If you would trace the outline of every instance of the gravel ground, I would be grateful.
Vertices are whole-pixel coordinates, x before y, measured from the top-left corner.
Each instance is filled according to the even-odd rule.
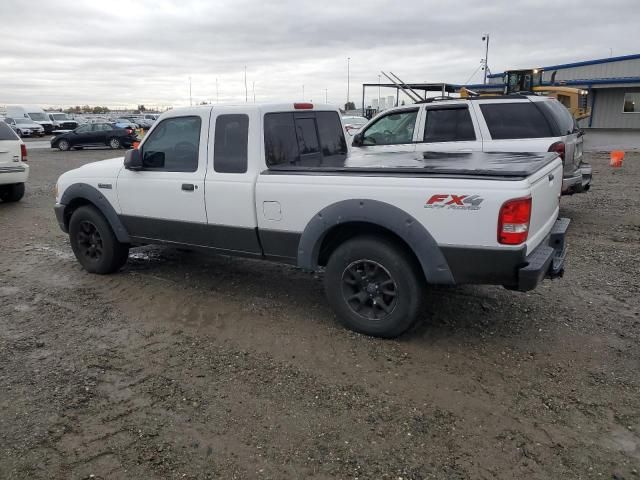
[[[623,169],[611,170],[605,156],[591,155],[596,174],[592,192],[562,199],[562,215],[572,218],[566,276],[525,294],[488,286],[433,288],[428,293],[423,322],[399,340],[387,341],[360,336],[339,327],[324,301],[320,278],[288,266],[153,247],[133,249],[127,266],[118,275],[96,276],[85,273],[74,259],[66,236],[58,229],[53,213],[52,189],[58,174],[93,160],[113,157],[111,150],[65,151],[31,150],[31,175],[25,199],[18,204],[0,204],[0,479],[238,478],[486,479],[640,479],[640,154],[629,155]]]

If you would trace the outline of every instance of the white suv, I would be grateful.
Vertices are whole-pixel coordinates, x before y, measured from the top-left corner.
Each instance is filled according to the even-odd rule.
[[[0,201],[5,202],[14,202],[18,201],[23,197],[25,190],[25,186],[28,176],[27,154],[26,146],[13,130],[4,122],[0,121]]]
[[[591,182],[591,165],[582,161],[583,135],[568,110],[555,99],[534,95],[509,95],[505,96],[447,99],[429,99],[425,102],[400,107],[385,111],[371,120],[354,138],[353,147],[369,152],[413,151],[458,152],[482,151],[487,152],[539,152],[554,151],[560,153],[564,166],[562,193],[567,194],[583,192],[589,189]]]

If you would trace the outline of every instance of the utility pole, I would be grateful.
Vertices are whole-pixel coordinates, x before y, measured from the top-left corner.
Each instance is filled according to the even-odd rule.
[[[252,81],[252,87],[253,97],[253,101],[254,105],[256,103],[255,86],[255,81],[256,80]]]
[[[302,99],[304,102],[305,96],[305,87],[303,83],[302,88]]]
[[[192,87],[191,76],[189,76],[189,90],[190,106],[192,106]]]
[[[484,33],[482,39],[485,43],[485,48],[484,69],[484,84],[488,83],[487,82],[488,61],[489,41],[489,37],[490,39],[489,33]]]
[[[350,101],[350,57],[348,57],[347,60],[347,105]]]
[[[244,76],[245,94],[245,103],[248,103],[248,96],[247,77],[247,68],[245,65],[244,70]]]
[[[218,78],[216,78],[216,103],[219,103],[219,89]]]
[[[378,111],[380,111],[380,104],[381,92],[380,88],[381,79],[381,75],[378,75]]]
[[[324,89],[325,95],[325,104],[328,104],[328,89],[326,88]]]

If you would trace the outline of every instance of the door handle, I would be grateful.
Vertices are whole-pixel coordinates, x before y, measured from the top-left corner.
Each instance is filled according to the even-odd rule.
[[[195,186],[196,185],[192,184],[183,183],[181,188],[185,191],[193,191],[195,190]]]

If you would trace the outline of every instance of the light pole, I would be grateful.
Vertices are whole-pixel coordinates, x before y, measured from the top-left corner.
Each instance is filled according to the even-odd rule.
[[[302,99],[304,102],[305,94],[305,87],[303,83],[302,88]]]
[[[350,57],[348,57],[347,60],[347,102],[345,103],[349,104],[350,100]],[[346,104],[345,107],[347,106]]]
[[[245,95],[245,103],[248,103],[248,96],[247,77],[247,68],[245,65],[244,70],[244,77]]]
[[[328,104],[328,89],[326,88],[324,89],[325,95],[325,104]]]
[[[487,82],[488,59],[489,41],[489,37],[490,37],[488,33],[484,33],[482,39],[485,43],[485,48],[484,69],[484,84],[488,83]]]
[[[380,111],[380,100],[381,94],[380,87],[381,79],[381,75],[378,75],[378,111]]]
[[[189,90],[190,106],[192,106],[192,87],[191,76],[189,76]]]

